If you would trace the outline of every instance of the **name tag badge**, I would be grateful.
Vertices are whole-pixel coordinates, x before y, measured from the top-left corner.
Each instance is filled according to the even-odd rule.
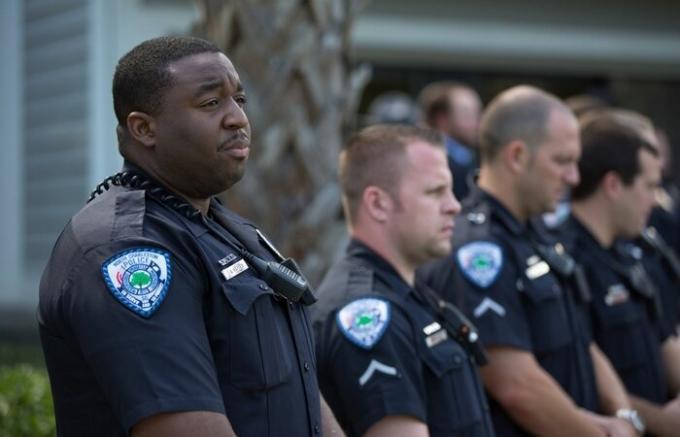
[[[423,331],[426,336],[428,336],[432,334],[441,329],[441,325],[437,322],[436,321],[428,325],[423,328]]]
[[[240,260],[229,266],[220,271],[226,280],[229,280],[238,275],[249,268],[247,264],[244,259],[240,259]]]
[[[532,280],[540,277],[550,272],[550,267],[546,262],[541,260],[542,261],[537,262],[526,269],[525,273],[528,279]]]
[[[445,329],[441,329],[433,334],[426,337],[425,339],[426,345],[430,348],[431,348],[439,344],[447,339],[448,337],[447,331]]]
[[[609,287],[607,293],[605,297],[605,302],[607,306],[611,306],[618,305],[624,303],[628,301],[630,295],[627,289],[621,284],[616,284]]]

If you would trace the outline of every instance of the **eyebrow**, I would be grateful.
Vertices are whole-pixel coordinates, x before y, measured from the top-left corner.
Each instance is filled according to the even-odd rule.
[[[206,93],[222,87],[224,83],[224,79],[212,79],[204,82],[199,85],[197,89],[194,93],[194,97],[198,97]],[[240,81],[236,85],[236,92],[243,92],[243,87]]]

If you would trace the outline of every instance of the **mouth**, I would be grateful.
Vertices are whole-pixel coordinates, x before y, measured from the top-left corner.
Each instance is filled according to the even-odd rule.
[[[238,134],[231,137],[221,144],[218,149],[218,152],[225,153],[233,158],[240,159],[244,159],[248,157],[250,149],[250,141],[247,135],[242,134]]]
[[[454,225],[453,223],[449,224],[448,224],[443,227],[442,226],[441,232],[445,235],[449,237],[450,237],[453,235],[455,226]]]

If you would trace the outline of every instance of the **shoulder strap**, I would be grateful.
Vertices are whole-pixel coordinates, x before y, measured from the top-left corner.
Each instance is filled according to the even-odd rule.
[[[434,310],[437,315],[439,320],[443,323],[446,330],[468,353],[477,365],[482,366],[488,364],[488,359],[485,350],[479,339],[479,335],[475,326],[460,310],[450,303],[442,299],[424,284],[417,284],[414,288],[415,293]]]
[[[659,252],[663,258],[671,268],[675,276],[676,280],[680,280],[680,260],[675,252],[666,242],[656,230],[655,228],[650,226],[643,231],[641,235],[642,239],[649,246]]]

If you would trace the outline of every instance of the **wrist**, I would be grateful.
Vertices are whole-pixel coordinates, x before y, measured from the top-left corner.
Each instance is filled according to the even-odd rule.
[[[630,424],[636,431],[640,435],[644,435],[646,427],[644,422],[642,418],[636,410],[627,408],[622,408],[616,411],[615,416],[620,419],[624,420]]]

